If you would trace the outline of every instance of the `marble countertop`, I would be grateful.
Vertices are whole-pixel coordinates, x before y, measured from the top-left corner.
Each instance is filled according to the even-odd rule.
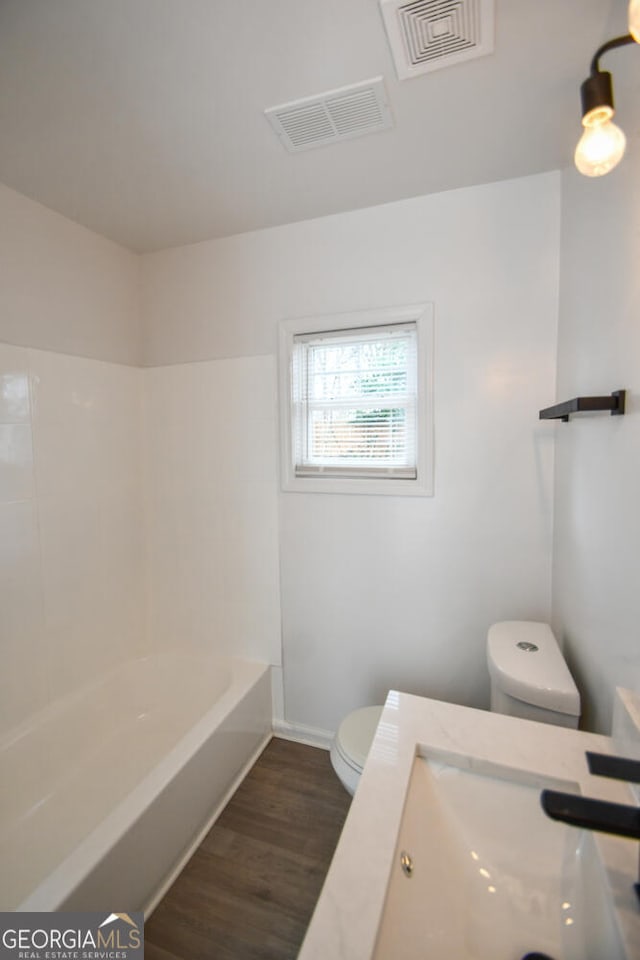
[[[369,960],[373,954],[409,780],[416,755],[438,759],[481,774],[498,775],[506,769],[522,783],[537,785],[542,781],[555,780],[559,789],[578,789],[583,795],[621,803],[634,803],[634,796],[629,785],[589,774],[584,756],[586,749],[603,753],[620,752],[620,745],[640,748],[640,732],[636,726],[640,712],[633,694],[619,700],[616,708],[621,732],[618,739],[553,726],[391,691],[386,703],[375,738],[320,897],[299,956],[299,960]],[[620,931],[628,957],[640,957],[640,911],[631,883],[637,879],[638,851],[636,842],[602,834],[593,834],[619,913]]]

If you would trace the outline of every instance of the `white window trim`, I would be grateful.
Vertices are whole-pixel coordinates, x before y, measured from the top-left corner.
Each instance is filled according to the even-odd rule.
[[[432,302],[411,305],[320,316],[288,319],[279,323],[279,382],[281,481],[282,490],[290,492],[405,496],[433,496],[434,490],[433,359],[434,327]],[[418,395],[417,417],[418,421],[417,479],[378,479],[370,477],[346,478],[295,475],[292,452],[291,363],[295,335],[363,327],[380,326],[404,322],[416,322],[418,345],[417,355]]]

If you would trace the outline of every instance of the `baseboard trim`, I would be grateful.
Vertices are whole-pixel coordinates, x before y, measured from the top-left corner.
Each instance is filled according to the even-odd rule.
[[[326,730],[288,722],[283,720],[273,720],[273,732],[276,737],[317,747],[327,750],[329,750],[334,737],[333,733]]]

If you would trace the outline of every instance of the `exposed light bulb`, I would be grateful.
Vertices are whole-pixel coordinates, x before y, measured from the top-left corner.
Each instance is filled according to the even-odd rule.
[[[640,0],[630,0],[628,11],[628,28],[629,32],[633,37],[636,42],[640,43]]]
[[[584,175],[594,177],[605,175],[617,165],[623,156],[626,145],[626,139],[623,131],[608,119],[603,122],[586,124],[582,135],[575,150],[574,160],[578,171]]]

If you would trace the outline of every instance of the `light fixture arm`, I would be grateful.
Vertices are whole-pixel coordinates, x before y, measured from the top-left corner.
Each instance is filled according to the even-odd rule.
[[[631,34],[627,34],[609,40],[598,48],[593,57],[591,63],[590,70],[591,76],[600,71],[599,60],[604,54],[610,50],[636,42],[634,38]]]
[[[611,73],[600,69],[600,58],[610,50],[636,42],[630,33],[607,41],[598,48],[591,61],[590,74],[582,84],[580,89],[582,106],[583,126],[590,126],[600,124],[610,119],[614,114],[613,86]]]
[[[579,172],[588,177],[598,177],[606,174],[618,164],[625,152],[626,140],[624,133],[612,120],[615,114],[613,91],[613,79],[610,72],[600,69],[600,58],[609,51],[633,43],[640,43],[640,0],[628,0],[628,33],[605,42],[597,49],[591,61],[589,76],[582,83],[580,89],[583,132],[574,152],[574,161]]]

